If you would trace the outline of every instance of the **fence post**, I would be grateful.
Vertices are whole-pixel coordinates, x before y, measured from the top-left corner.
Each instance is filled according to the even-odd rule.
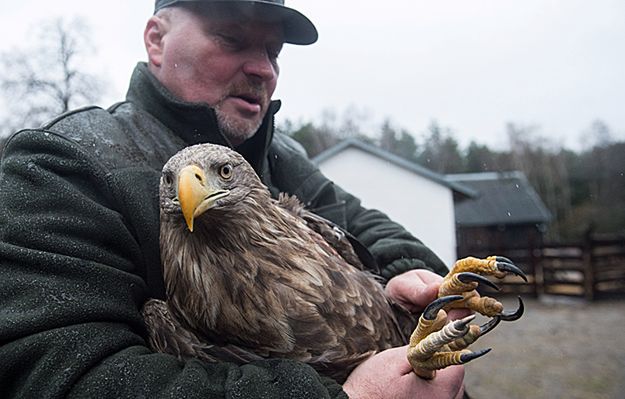
[[[544,294],[543,266],[543,256],[544,244],[541,244],[540,248],[536,247],[531,249],[530,254],[531,268],[533,275],[532,283],[533,285],[533,294],[535,298],[538,298],[539,296]]]
[[[592,235],[589,230],[585,237],[583,248],[584,281],[584,292],[586,300],[591,301],[594,299],[594,278],[593,247],[593,242]]]

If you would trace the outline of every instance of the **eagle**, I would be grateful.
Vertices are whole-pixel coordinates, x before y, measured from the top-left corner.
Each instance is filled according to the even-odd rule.
[[[230,148],[213,144],[199,144],[182,149],[164,165],[160,182],[160,245],[166,300],[150,299],[141,310],[147,327],[149,345],[156,351],[173,354],[181,359],[198,358],[207,361],[228,361],[240,364],[263,358],[289,358],[307,363],[323,374],[343,382],[356,366],[377,352],[411,342],[413,368],[424,366],[429,370],[421,376],[433,378],[432,370],[452,364],[461,364],[481,355],[486,351],[471,352],[460,346],[456,358],[427,365],[448,344],[469,335],[480,335],[493,327],[493,323],[472,333],[469,324],[471,317],[448,324],[439,320],[450,305],[464,301],[463,292],[473,292],[480,276],[472,271],[457,273],[462,288],[450,291],[428,307],[421,316],[419,323],[435,326],[415,329],[418,318],[385,297],[383,282],[369,270],[375,270],[374,258],[348,233],[336,225],[307,210],[296,197],[282,194],[275,200],[253,169],[242,156]],[[437,342],[435,349],[417,348],[429,336]],[[498,321],[516,317],[496,309],[492,314]],[[495,269],[500,273],[512,268],[498,258]]]

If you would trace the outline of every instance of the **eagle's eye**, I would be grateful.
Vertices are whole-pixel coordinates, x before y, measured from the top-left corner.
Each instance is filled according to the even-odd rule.
[[[219,172],[221,176],[221,177],[228,180],[229,179],[232,177],[233,168],[232,167],[230,164],[226,164],[222,166],[221,167]]]

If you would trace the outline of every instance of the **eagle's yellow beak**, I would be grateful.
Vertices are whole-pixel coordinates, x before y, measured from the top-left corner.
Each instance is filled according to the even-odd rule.
[[[204,171],[196,165],[185,166],[180,172],[178,179],[178,197],[183,215],[189,230],[193,233],[194,219],[215,205],[216,200],[227,195],[230,191],[213,188],[207,181]]]

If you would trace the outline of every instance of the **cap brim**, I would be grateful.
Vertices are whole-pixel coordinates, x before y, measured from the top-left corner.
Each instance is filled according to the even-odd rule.
[[[313,23],[303,14],[296,10],[279,4],[259,1],[239,1],[229,4],[234,5],[238,3],[245,8],[249,8],[255,17],[271,22],[276,21],[281,21],[283,26],[285,42],[293,44],[304,45],[308,45],[317,41],[318,37],[318,33]]]
[[[285,6],[281,4],[259,0],[239,0],[235,1],[219,0],[173,0],[169,2],[165,1],[157,9],[185,2],[221,4],[231,8],[235,9],[244,16],[251,19],[257,19],[269,22],[280,22],[283,27],[284,39],[286,43],[301,45],[308,45],[317,41],[318,37],[318,33],[314,25],[305,15],[294,9]]]

